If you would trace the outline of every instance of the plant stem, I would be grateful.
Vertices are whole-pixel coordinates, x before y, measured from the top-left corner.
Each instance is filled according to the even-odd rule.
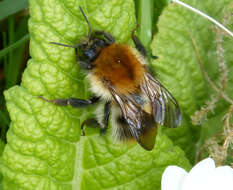
[[[5,49],[6,46],[7,48],[7,36],[6,32],[2,32],[3,42],[3,48],[5,48],[1,51],[0,52],[4,51]],[[0,56],[0,61],[2,57],[3,59],[4,57],[4,62],[3,60],[4,64],[4,67],[5,73],[7,68],[7,64],[8,56],[7,58],[6,54],[2,54],[4,55]]]
[[[191,33],[189,33],[190,37],[192,41],[192,43],[194,47],[198,60],[201,70],[204,76],[210,85],[217,93],[219,95],[225,100],[229,103],[232,104],[233,104],[233,100],[226,95],[225,93],[218,89],[216,85],[212,82],[206,71],[204,67],[204,65],[200,56],[200,55],[196,42],[193,37]]]
[[[139,32],[138,30],[139,36],[139,37],[141,41],[145,47],[148,53],[149,51],[150,53],[150,45],[152,38],[152,33],[153,9],[153,4],[154,6],[153,0],[138,0],[137,5],[139,6],[137,7],[138,15],[137,13],[138,18],[137,18],[139,26]]]
[[[14,67],[13,56],[13,51],[10,51],[9,53],[9,57],[7,67],[5,72],[6,76],[6,89],[7,89],[12,86],[11,81],[12,76]],[[14,15],[10,16],[9,15],[8,22],[8,31],[9,45],[13,44],[15,40],[14,27],[15,29],[14,24],[15,24],[14,21]]]
[[[0,52],[0,60],[6,55],[10,52],[17,48],[29,40],[29,34],[24,35],[21,39],[20,39],[16,42],[14,44],[10,45],[2,50]]]

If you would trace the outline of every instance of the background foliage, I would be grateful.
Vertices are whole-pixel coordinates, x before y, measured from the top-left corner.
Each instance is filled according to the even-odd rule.
[[[232,163],[232,151],[230,141],[224,150],[222,145],[232,132],[232,125],[227,125],[227,120],[231,123],[230,103],[223,99],[221,94],[215,92],[203,76],[199,63],[201,59],[210,78],[220,90],[232,98],[232,92],[233,76],[225,74],[232,72],[232,39],[214,28],[211,23],[183,8],[173,4],[168,4],[164,1],[135,1],[131,0],[109,1],[105,0],[93,1],[84,1],[30,0],[30,17],[28,25],[30,33],[30,58],[25,69],[25,63],[28,57],[27,44],[29,37],[27,30],[28,11],[24,9],[28,6],[27,1],[16,1],[12,0],[0,2],[0,9],[9,11],[0,11],[2,48],[0,52],[1,70],[1,91],[7,89],[4,94],[10,119],[6,110],[3,95],[1,97],[2,108],[0,114],[1,121],[0,160],[0,170],[4,177],[2,182],[5,189],[94,189],[159,189],[161,175],[165,167],[169,165],[178,165],[188,170],[195,162],[209,155],[219,159],[219,164]],[[119,42],[132,44],[131,37],[131,32],[135,27],[136,20],[139,24],[138,35],[150,53],[160,58],[150,63],[154,73],[176,98],[181,106],[183,117],[182,127],[175,129],[160,128],[156,141],[156,145],[153,151],[149,152],[134,144],[126,145],[116,144],[111,141],[111,130],[106,136],[100,137],[98,130],[86,129],[86,137],[80,137],[80,122],[93,115],[93,109],[84,110],[74,109],[70,107],[59,107],[45,102],[38,98],[39,94],[49,98],[73,97],[88,98],[90,94],[84,73],[80,71],[76,62],[73,49],[51,45],[51,41],[69,44],[78,43],[87,33],[87,26],[78,9],[81,4],[94,30],[104,30],[110,32]],[[185,2],[199,9],[220,21],[224,22],[233,31],[232,18],[227,16],[233,13],[233,7],[231,0],[211,1],[196,1],[186,0]],[[196,46],[200,55],[198,59],[196,48],[192,40],[196,41]],[[5,147],[7,126],[11,126],[7,133],[7,143]],[[219,44],[224,50],[221,55]],[[206,100],[212,100],[217,97],[214,103]],[[225,64],[225,71],[222,67],[221,63]],[[222,42],[217,41],[221,36]],[[23,75],[20,79],[23,70]]]

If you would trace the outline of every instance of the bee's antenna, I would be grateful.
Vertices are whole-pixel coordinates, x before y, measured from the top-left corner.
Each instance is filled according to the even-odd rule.
[[[54,42],[50,42],[48,43],[53,44],[66,47],[78,48],[80,45],[80,44],[71,45],[65,44]]]
[[[91,36],[91,32],[92,33],[90,24],[81,6],[79,6],[81,12],[85,20],[88,25],[89,30],[88,33],[88,37],[90,40]]]

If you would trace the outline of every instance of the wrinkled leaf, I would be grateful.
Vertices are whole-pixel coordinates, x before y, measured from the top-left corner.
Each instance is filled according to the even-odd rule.
[[[166,134],[173,139],[175,144],[180,146],[186,153],[190,160],[194,161],[196,151],[196,143],[199,138],[199,134],[202,130],[202,126],[192,126],[190,116],[204,104],[215,93],[207,82],[202,73],[199,65],[196,53],[191,40],[190,33],[196,41],[203,62],[206,70],[216,85],[219,78],[219,73],[216,48],[216,33],[213,29],[214,25],[209,21],[198,15],[176,4],[171,4],[164,9],[157,25],[158,29],[158,33],[155,35],[151,46],[153,54],[159,56],[158,60],[153,61],[152,65],[156,74],[161,81],[172,93],[178,100],[183,114],[182,128],[172,129],[165,129]],[[212,1],[196,1],[186,0],[184,2],[206,13],[221,22],[226,14],[232,14],[232,1],[228,0]],[[233,42],[232,38],[223,37],[224,56],[228,69],[229,76],[227,92],[231,98],[233,94],[232,92],[233,78],[232,71],[233,55],[231,45],[232,47]],[[203,130],[203,135],[207,138],[222,127],[221,117],[218,117],[220,121],[214,124],[204,124],[208,126],[208,128]],[[221,115],[226,111],[227,105],[223,100],[217,104],[216,111],[209,116],[212,117],[216,114]],[[233,30],[232,19],[225,23],[229,29]]]
[[[70,190],[83,189],[159,189],[162,172],[167,165],[178,165],[189,170],[190,165],[183,151],[172,143],[170,139],[159,130],[154,151],[149,152],[134,144],[127,145],[115,144],[112,140],[110,130],[106,136],[100,136],[97,130],[86,130],[86,136],[80,136],[80,123],[93,114],[91,109],[86,110],[74,109],[70,107],[59,107],[40,99],[39,94],[49,98],[75,97],[86,98],[90,95],[84,73],[80,71],[76,62],[73,49],[49,44],[50,41],[71,44],[79,43],[81,38],[87,34],[87,26],[79,10],[79,5],[82,6],[94,30],[101,29],[112,33],[118,42],[128,42],[131,36],[131,32],[135,26],[134,2],[130,0],[124,1],[87,1],[80,1],[30,0],[30,7],[31,18],[29,22],[30,40],[30,52],[32,59],[29,60],[27,68],[24,72],[21,85],[12,88],[5,92],[7,106],[11,120],[10,129],[7,135],[8,142],[3,153],[1,168],[4,178],[3,184],[5,189],[48,190],[53,189]]]

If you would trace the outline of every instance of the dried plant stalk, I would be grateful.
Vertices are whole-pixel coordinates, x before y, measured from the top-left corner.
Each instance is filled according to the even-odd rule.
[[[219,96],[213,96],[210,101],[209,99],[205,104],[205,106],[202,106],[200,110],[196,111],[191,117],[192,123],[194,125],[201,125],[206,119],[207,121],[207,114],[209,111],[213,112],[216,104],[218,102],[219,98]]]
[[[204,146],[208,149],[209,152],[211,157],[214,159],[217,166],[223,165],[224,162],[227,156],[227,151],[223,147],[218,144],[218,139],[215,137],[213,137],[211,138],[206,141]]]
[[[223,38],[225,33],[217,28],[215,28],[216,35],[217,55],[218,62],[219,68],[219,74],[218,87],[213,83],[205,70],[204,65],[201,59],[199,51],[196,43],[190,32],[189,34],[193,44],[202,72],[207,81],[214,90],[216,91],[217,95],[211,97],[211,100],[207,101],[204,106],[202,106],[200,110],[197,111],[191,116],[192,122],[195,125],[202,124],[207,118],[207,113],[211,111],[213,112],[217,102],[221,97],[230,104],[229,109],[223,118],[223,131],[221,135],[221,144],[216,137],[212,137],[205,142],[203,148],[207,148],[211,157],[216,161],[216,165],[223,165],[227,157],[227,154],[229,147],[233,147],[233,124],[230,120],[232,116],[233,112],[233,100],[224,92],[226,88],[227,84],[228,71],[227,68],[224,57]],[[230,17],[226,15],[223,20],[223,23],[226,24]],[[200,153],[201,154],[202,150]]]
[[[232,116],[233,112],[233,105],[231,105],[228,111],[224,116],[223,121],[224,119],[223,134],[225,138],[224,145],[223,143],[223,148],[227,150],[231,144],[232,146],[233,144],[233,126],[231,122],[230,124],[230,120]]]

